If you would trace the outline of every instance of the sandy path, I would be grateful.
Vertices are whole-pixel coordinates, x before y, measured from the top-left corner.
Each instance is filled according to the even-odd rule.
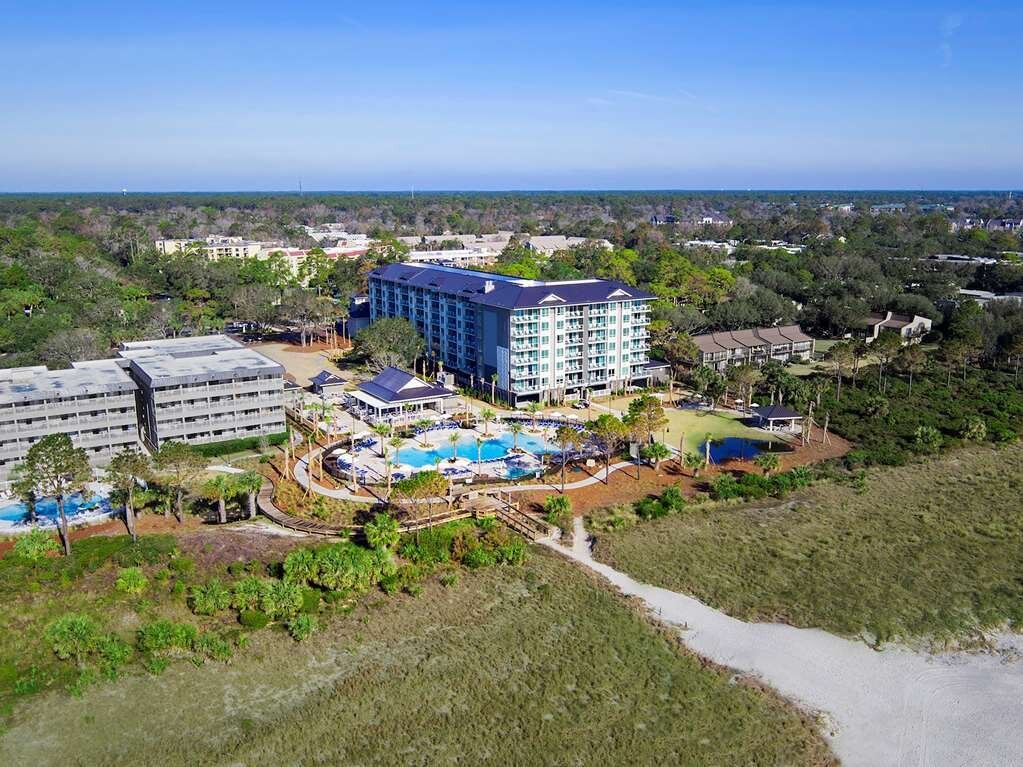
[[[572,549],[547,541],[547,545],[601,574],[628,595],[640,597],[660,619],[680,626],[685,645],[704,657],[760,679],[783,695],[826,716],[825,735],[845,765],[920,767],[936,765],[1009,765],[1023,762],[1023,661],[1006,661],[1005,656],[956,653],[931,655],[900,648],[875,651],[862,643],[841,638],[823,631],[773,624],[741,622],[680,593],[644,584],[592,558],[582,518],[576,518]],[[1006,637],[1001,641],[1007,651],[1023,648],[1019,637]]]

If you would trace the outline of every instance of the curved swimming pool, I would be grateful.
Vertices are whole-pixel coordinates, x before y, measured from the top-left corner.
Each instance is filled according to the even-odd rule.
[[[453,431],[438,430],[429,432],[425,437],[434,447],[428,448],[412,446],[400,449],[395,454],[394,460],[396,464],[404,464],[416,469],[435,465],[438,460],[444,461],[452,459],[453,449],[448,440]],[[485,438],[479,449],[479,460],[486,461],[502,458],[511,454],[513,444],[526,451],[535,455],[554,452],[557,447],[550,443],[545,444],[541,437],[523,432],[519,434],[516,441],[510,432]],[[472,435],[461,432],[459,441],[454,447],[454,455],[474,463],[477,459],[477,447],[475,439]]]

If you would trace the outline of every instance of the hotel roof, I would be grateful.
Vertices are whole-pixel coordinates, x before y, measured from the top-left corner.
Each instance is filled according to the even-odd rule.
[[[228,337],[215,335],[190,338],[167,339],[124,343],[119,353],[138,377],[149,386],[181,385],[263,375],[283,375],[285,369],[280,364]]]
[[[105,394],[119,394],[134,391],[138,387],[114,360],[97,360],[77,363],[70,369],[50,371],[44,365],[0,370],[0,405]]]
[[[404,264],[386,265],[373,270],[370,276],[393,282],[435,290],[462,297],[475,303],[509,309],[653,299],[653,295],[620,282],[594,279],[548,282],[430,264]]]

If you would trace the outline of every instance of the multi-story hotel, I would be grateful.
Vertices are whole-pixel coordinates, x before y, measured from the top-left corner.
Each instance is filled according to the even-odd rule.
[[[783,362],[800,360],[805,361],[812,358],[814,347],[814,339],[803,332],[797,324],[776,327],[717,332],[692,336],[698,350],[697,362],[722,371],[731,366],[743,364],[761,365],[770,360]]]
[[[283,366],[223,335],[209,336],[123,343],[119,354],[139,389],[138,408],[142,434],[147,445],[153,449],[170,440],[199,444],[278,434],[285,431]]]
[[[11,479],[11,471],[24,458],[30,447],[43,437],[55,433],[67,433],[75,446],[84,449],[93,463],[102,465],[123,448],[139,446],[139,435],[136,408],[136,385],[114,359],[74,363],[72,369],[51,371],[44,366],[38,366],[0,370],[0,484]]]
[[[156,240],[154,244],[158,252],[164,255],[171,255],[185,252],[192,248],[202,252],[205,257],[210,260],[219,260],[225,258],[265,258],[268,251],[279,243],[252,241],[239,237],[215,236],[209,236],[204,239],[166,239]]]
[[[657,367],[648,360],[648,304],[654,296],[622,283],[595,279],[545,282],[435,265],[406,263],[381,266],[369,274],[370,318],[403,317],[411,321],[426,341],[428,355],[456,373],[460,383],[488,387],[496,374],[496,391],[513,405],[526,401],[570,399],[632,385],[646,385]]]

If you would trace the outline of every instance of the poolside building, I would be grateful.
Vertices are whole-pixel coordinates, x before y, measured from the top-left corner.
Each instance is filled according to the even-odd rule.
[[[768,361],[788,362],[811,360],[814,349],[814,339],[802,331],[797,324],[780,326],[718,332],[696,335],[692,338],[698,350],[697,364],[709,366],[721,372],[732,366],[744,364],[761,365]]]
[[[323,397],[333,394],[340,394],[345,389],[346,381],[337,374],[327,370],[322,370],[310,379],[313,391]]]
[[[386,367],[370,381],[358,384],[356,390],[346,393],[350,403],[360,415],[370,422],[389,422],[399,418],[412,418],[425,416],[432,412],[444,414],[446,403],[456,396],[456,392],[438,384],[429,383],[411,373],[392,367]]]
[[[803,420],[803,415],[781,404],[773,404],[754,408],[753,413],[755,419],[759,425],[769,431],[787,430],[791,431],[799,428]]]
[[[75,446],[84,449],[93,464],[102,465],[123,448],[139,446],[139,434],[136,410],[136,385],[115,360],[97,360],[73,363],[71,370],[49,370],[45,365],[0,370],[0,485],[10,480],[12,471],[24,458],[31,446],[48,434],[67,433]]]
[[[138,410],[143,438],[150,448],[156,449],[167,440],[183,441],[192,444],[204,444],[244,438],[277,435],[285,431],[283,366],[224,335],[208,336],[123,343],[119,352],[121,362],[138,386]]]
[[[459,384],[489,391],[492,381],[497,394],[514,405],[529,401],[558,401],[650,382],[647,327],[652,294],[618,282],[594,279],[547,282],[436,265],[403,263],[380,266],[369,274],[371,320],[401,316],[411,321],[426,341],[427,355],[455,373]]]
[[[886,311],[870,314],[863,324],[865,328],[865,340],[867,344],[877,339],[880,334],[885,331],[891,331],[897,333],[901,338],[904,344],[919,343],[925,335],[931,331],[932,325],[931,319],[917,315],[902,315]]]

